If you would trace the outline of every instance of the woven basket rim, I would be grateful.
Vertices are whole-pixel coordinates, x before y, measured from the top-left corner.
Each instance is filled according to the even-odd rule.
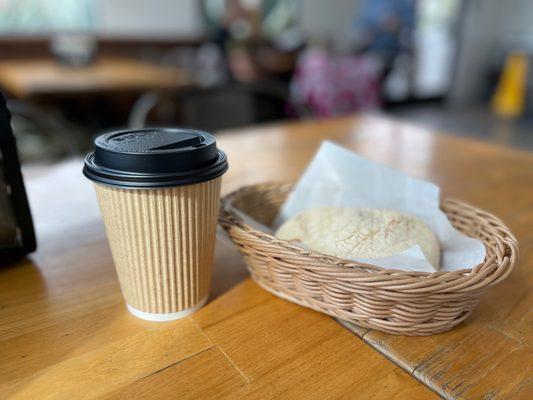
[[[350,277],[377,275],[381,281],[387,276],[396,283],[402,279],[411,279],[415,277],[441,280],[444,284],[453,278],[455,286],[461,276],[470,278],[475,274],[483,274],[485,267],[497,261],[499,265],[498,272],[503,272],[493,283],[499,282],[507,277],[514,267],[518,259],[518,244],[516,239],[504,223],[500,219],[489,213],[457,199],[451,198],[444,198],[441,202],[441,206],[453,206],[476,212],[490,220],[493,224],[498,225],[506,237],[500,238],[500,242],[507,246],[509,250],[510,255],[498,254],[489,255],[487,244],[483,241],[487,253],[483,262],[472,268],[468,268],[452,271],[444,271],[426,272],[384,268],[367,263],[363,263],[340,258],[297,246],[288,241],[280,239],[268,233],[258,230],[243,222],[241,218],[235,211],[233,204],[236,198],[248,191],[263,188],[292,188],[293,183],[268,182],[244,186],[224,196],[221,200],[221,205],[219,221],[224,228],[237,228],[256,238],[259,242],[263,242],[280,247],[294,255],[298,255],[305,258],[309,263],[308,269],[314,269],[312,261],[316,261],[320,273],[325,273],[324,264],[330,265],[335,271],[335,275],[346,275]]]

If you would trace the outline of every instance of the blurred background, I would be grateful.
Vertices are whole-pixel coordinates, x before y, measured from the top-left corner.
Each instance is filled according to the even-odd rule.
[[[533,76],[529,58],[533,51],[533,1],[521,0],[257,0],[0,0],[0,88],[5,94],[13,116],[12,123],[23,163],[50,162],[87,152],[95,134],[105,129],[162,125],[178,125],[214,131],[277,121],[333,117],[369,111],[382,112],[445,132],[466,135],[526,149],[533,149]]]

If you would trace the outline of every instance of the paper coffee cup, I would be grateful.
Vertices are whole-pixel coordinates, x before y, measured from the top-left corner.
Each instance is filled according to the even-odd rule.
[[[85,175],[94,182],[122,292],[130,312],[140,318],[157,321],[173,320],[188,315],[202,306],[208,298],[210,285],[220,192],[221,175],[227,170],[227,163],[224,153],[217,149],[213,136],[203,132],[167,129],[116,132],[99,137],[95,142],[96,150],[87,156],[84,171]]]

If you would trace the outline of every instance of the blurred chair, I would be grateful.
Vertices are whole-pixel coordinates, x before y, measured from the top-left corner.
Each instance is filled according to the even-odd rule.
[[[129,127],[134,128],[140,128],[145,126],[154,113],[158,117],[155,122],[159,125],[177,123],[194,128],[212,131],[221,129],[232,128],[283,119],[287,117],[286,109],[289,97],[289,92],[287,86],[274,82],[259,82],[261,83],[243,84],[237,83],[211,88],[197,89],[186,92],[182,92],[169,98],[160,93],[152,92],[142,95],[133,107],[129,117]],[[169,102],[175,104],[169,111]]]
[[[26,102],[14,100],[7,100],[7,106],[11,114],[11,123],[17,142],[18,149],[23,162],[40,161],[52,161],[67,156],[77,154],[85,150],[90,140],[90,136],[64,119],[59,111],[49,108],[45,109]]]

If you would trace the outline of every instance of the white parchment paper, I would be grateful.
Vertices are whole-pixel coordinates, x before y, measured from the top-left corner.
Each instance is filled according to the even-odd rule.
[[[410,177],[400,172],[378,163],[367,160],[331,142],[324,142],[315,157],[291,192],[275,220],[272,228],[266,227],[252,220],[249,216],[238,213],[246,222],[258,229],[272,233],[285,221],[310,208],[321,206],[357,207],[395,210],[418,217],[428,225],[436,234],[441,246],[441,256],[440,271],[449,271],[472,268],[483,261],[485,256],[485,248],[481,241],[465,236],[454,228],[439,207],[440,201],[440,189],[432,183]],[[417,245],[397,255],[374,259],[354,258],[355,261],[370,263],[384,268],[428,272],[435,271]]]

